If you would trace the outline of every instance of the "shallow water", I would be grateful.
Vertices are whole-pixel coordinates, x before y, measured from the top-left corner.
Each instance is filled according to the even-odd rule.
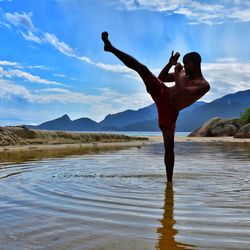
[[[188,142],[176,143],[176,161],[173,185],[167,185],[163,161],[163,144],[148,145],[140,148],[136,147],[113,151],[100,152],[96,154],[91,153],[61,158],[26,161],[22,163],[6,163],[0,166],[0,249],[82,249],[86,250],[101,249],[149,249],[249,249],[250,241],[250,185],[249,181],[250,171],[250,148],[242,145],[238,146],[231,144],[212,144]]]

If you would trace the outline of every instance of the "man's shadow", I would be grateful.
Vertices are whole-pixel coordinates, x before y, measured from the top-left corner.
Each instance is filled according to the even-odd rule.
[[[156,245],[156,249],[159,250],[167,250],[190,249],[194,249],[193,245],[186,244],[179,242],[176,241],[176,235],[178,234],[178,230],[174,228],[174,226],[176,222],[173,215],[174,211],[174,197],[173,184],[168,182],[167,184],[166,182],[165,195],[165,200],[163,210],[163,217],[160,221],[161,223],[161,227],[158,227],[157,230],[158,236],[159,234],[158,242]]]

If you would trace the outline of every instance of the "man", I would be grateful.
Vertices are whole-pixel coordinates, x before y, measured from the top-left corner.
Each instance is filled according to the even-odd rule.
[[[129,55],[119,50],[112,45],[108,38],[108,32],[102,32],[102,39],[104,43],[104,50],[112,53],[128,67],[136,71],[145,83],[147,91],[151,96],[157,106],[158,114],[158,120],[159,126],[163,134],[165,153],[164,161],[166,166],[167,180],[172,183],[174,163],[175,158],[174,153],[174,140],[175,126],[179,111],[189,106],[195,102],[208,92],[210,88],[209,83],[204,78],[201,71],[201,56],[196,52],[192,52],[187,54],[183,57],[184,69],[178,61],[180,54],[172,52],[171,56],[168,63],[159,74],[158,78],[152,74],[148,68]],[[171,87],[167,87],[163,82],[175,82],[175,86]],[[174,65],[174,73],[169,73],[169,69]]]

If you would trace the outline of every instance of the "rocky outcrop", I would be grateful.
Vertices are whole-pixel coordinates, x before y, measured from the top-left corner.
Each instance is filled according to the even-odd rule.
[[[241,127],[235,136],[237,138],[250,138],[250,123],[247,124]]]
[[[241,128],[242,127],[242,123],[239,118],[233,118],[229,119],[221,118],[216,117],[211,119],[205,123],[200,127],[194,131],[188,136],[193,137],[211,137],[230,136],[236,136],[236,135]]]

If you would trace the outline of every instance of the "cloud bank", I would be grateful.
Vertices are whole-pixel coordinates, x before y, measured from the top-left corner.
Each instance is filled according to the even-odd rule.
[[[188,20],[190,24],[203,24],[212,25],[221,24],[229,20],[235,22],[250,22],[250,1],[221,0],[208,2],[203,1],[185,0],[118,0],[116,1],[110,1],[116,8],[129,11],[144,10],[155,12],[168,13],[166,14],[172,15],[176,14],[185,16]]]

